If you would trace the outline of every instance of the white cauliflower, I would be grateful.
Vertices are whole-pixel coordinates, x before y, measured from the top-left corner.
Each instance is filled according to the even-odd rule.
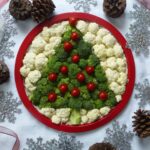
[[[51,45],[52,43],[53,47],[53,48],[57,46],[61,43],[61,37],[55,36],[53,37],[51,37],[49,41]]]
[[[93,122],[98,119],[99,115],[100,117],[99,110],[97,109],[93,109],[91,110],[87,113],[88,121],[89,122]]]
[[[103,116],[107,115],[110,111],[111,109],[107,106],[100,109],[100,114]]]
[[[123,85],[121,85],[117,84],[119,83],[113,82],[112,83],[111,82],[109,86],[112,91],[114,91],[114,93],[120,95],[121,93],[122,95],[125,90],[125,86]]]
[[[100,64],[105,71],[107,68],[107,62],[105,61],[101,61]]]
[[[36,37],[33,41],[31,45],[31,49],[32,48],[34,53],[38,54],[42,52],[43,52],[44,48],[46,44],[45,40],[40,36]]]
[[[125,67],[121,66],[117,66],[119,67],[117,68],[118,72],[126,72],[127,70],[128,69],[124,66]]]
[[[111,57],[114,56],[114,50],[112,48],[108,48],[107,50],[106,48],[106,53],[107,57]]]
[[[45,45],[45,49],[43,53],[47,56],[50,56],[55,54],[54,45],[49,43],[50,44]]]
[[[41,72],[37,70],[33,70],[35,71],[31,71],[28,75],[28,78],[31,83],[35,84],[41,77]]]
[[[115,97],[117,102],[120,102],[122,99],[121,95],[116,95]]]
[[[41,35],[46,42],[48,42],[50,37],[49,28],[48,27],[44,27],[42,33],[41,31]]]
[[[97,35],[95,39],[96,44],[102,44],[102,40],[101,36]]]
[[[77,22],[76,28],[82,32],[82,33],[86,33],[88,29],[88,23],[86,21],[80,20]]]
[[[47,63],[48,62],[48,58],[46,58],[46,56],[42,53],[41,53],[37,55],[35,59],[35,66],[37,70],[41,70]]]
[[[89,23],[88,30],[90,32],[94,34],[96,34],[99,29],[99,25],[95,23]]]
[[[83,109],[81,109],[80,112],[81,116],[86,115],[87,114],[87,110]]]
[[[115,57],[111,57],[107,59],[107,67],[113,69],[117,68],[117,64],[116,59]]]
[[[95,44],[95,40],[96,36],[93,34],[89,32],[87,32],[83,37],[84,41],[92,44]]]
[[[53,115],[51,119],[54,124],[60,124],[61,122],[61,118],[56,115]]]
[[[127,74],[123,72],[120,72],[119,75],[119,77],[117,81],[119,84],[126,84],[127,80]]]
[[[23,77],[27,77],[28,73],[29,75],[30,69],[29,67],[28,69],[28,67],[24,65],[24,67],[23,65],[20,69],[20,72]]]
[[[61,118],[61,123],[65,123],[68,122],[69,118]]]
[[[117,43],[116,43],[113,48],[115,56],[118,57],[122,57],[123,53],[123,50],[121,46]]]
[[[56,111],[56,115],[61,118],[66,118],[70,116],[71,109],[69,108],[60,108],[62,109],[57,109]]]
[[[109,32],[108,30],[104,28],[100,28],[97,33],[98,36],[102,38],[106,35],[110,33]]]
[[[108,34],[104,36],[102,41],[105,45],[109,47],[113,47],[114,43],[115,45],[116,39],[114,38],[115,37],[110,34]]]
[[[94,53],[98,58],[102,58],[106,57],[106,53],[105,46],[102,44],[98,45],[94,45],[93,47],[94,51]]]
[[[40,112],[41,113],[49,118],[51,118],[54,114],[55,116],[55,109],[53,108],[43,108],[39,110]]]
[[[81,120],[82,124],[88,123],[88,118],[85,114],[84,116],[81,116]]]
[[[116,60],[119,67],[126,67],[126,62],[125,58],[117,58],[117,60]]]
[[[25,86],[27,90],[28,92],[29,90],[29,93],[35,90],[36,88],[30,81],[28,77],[26,77],[25,80]]]
[[[119,76],[119,73],[115,70],[113,70],[109,68],[107,70],[106,68],[105,74],[106,72],[106,76],[107,78],[109,83],[110,83],[117,80]]]
[[[36,55],[35,53],[29,52],[25,55],[25,56],[23,60],[23,64],[28,68],[30,68],[30,70],[33,70],[35,66],[34,63]]]
[[[125,92],[125,85],[120,85],[118,88],[118,93],[115,93],[121,95]]]

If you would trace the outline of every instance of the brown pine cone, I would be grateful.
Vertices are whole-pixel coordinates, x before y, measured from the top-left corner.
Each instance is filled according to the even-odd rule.
[[[55,8],[55,6],[52,0],[33,0],[32,10],[31,15],[34,20],[38,22],[38,23],[47,19],[53,12]]]
[[[104,0],[103,5],[104,12],[105,12],[109,17],[116,18],[122,15],[126,7],[126,0]]]
[[[135,111],[135,116],[133,116],[133,123],[134,133],[135,131],[140,138],[144,138],[150,136],[150,112],[148,111],[139,109],[136,113]]]
[[[1,84],[8,80],[10,75],[9,74],[9,70],[6,64],[1,61],[0,62],[0,84]]]
[[[20,20],[24,20],[30,17],[31,15],[31,10],[32,6],[30,1],[28,0],[11,0],[10,4],[9,5],[9,9],[10,13],[15,19]]]
[[[116,148],[114,148],[114,146],[112,144],[108,143],[97,143],[93,145],[88,149],[91,150],[116,150]]]

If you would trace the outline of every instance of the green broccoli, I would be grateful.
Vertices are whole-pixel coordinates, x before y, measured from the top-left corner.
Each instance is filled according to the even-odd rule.
[[[58,60],[56,56],[51,56],[53,57],[50,57],[48,61],[47,66],[49,68],[49,72],[53,72],[54,71],[53,67],[57,61]]]
[[[70,41],[70,37],[72,32],[70,28],[69,30],[64,33],[62,38],[62,42]]]
[[[82,86],[81,88],[80,86],[80,92],[83,99],[89,100],[91,98],[90,95],[89,91],[88,91],[86,86]]]
[[[73,109],[71,113],[69,121],[72,123],[70,124],[76,125],[80,124],[81,120],[81,118],[80,111]]]
[[[98,57],[95,57],[97,56],[93,54],[89,56],[88,61],[88,65],[93,66],[99,65],[100,63],[100,59],[99,61]]]
[[[62,65],[62,63],[60,62],[56,62],[54,66],[53,67],[54,71],[55,69],[55,73],[59,73],[60,69],[60,68]]]
[[[69,69],[68,76],[71,78],[75,78],[77,74],[77,73],[81,71],[77,64],[71,64],[69,65]]]
[[[102,83],[98,84],[98,89],[102,91],[107,91],[108,92],[109,91],[109,87],[108,87],[107,83]]]
[[[62,84],[66,83],[64,84],[69,84],[69,78],[62,78],[59,82],[58,86],[59,85]]]
[[[34,105],[38,106],[40,104],[40,100],[42,95],[40,91],[36,90],[35,89],[29,98],[32,102]]]
[[[76,79],[72,79],[71,82],[71,84],[75,87],[79,87],[80,85],[80,84]]]
[[[45,66],[42,70],[42,77],[44,78],[48,76],[50,72],[50,70],[48,66],[49,65]]]
[[[92,100],[88,100],[87,102],[87,100],[83,100],[82,103],[84,109],[90,110],[94,108],[94,105]]]
[[[86,69],[85,68],[87,65],[87,60],[83,59],[80,59],[79,65],[82,69]]]
[[[110,107],[114,107],[117,103],[116,98],[114,97],[110,98],[109,99],[105,101],[105,105]]]
[[[99,82],[106,82],[107,80],[105,73],[100,65],[98,65],[97,67],[96,65],[95,72],[95,76]]]
[[[56,101],[51,103],[52,107],[57,108],[63,108],[67,107],[68,100],[66,100],[62,97],[58,96]]]
[[[42,78],[37,82],[37,86],[44,85],[46,85],[48,83],[48,79],[46,78]]]
[[[91,92],[91,95],[92,99],[97,99],[98,97],[99,90],[96,89],[95,91]]]
[[[82,107],[82,100],[81,102],[80,98],[70,98],[69,101],[69,105],[68,103],[69,108],[80,110]]]
[[[95,100],[94,103],[95,104],[95,108],[99,109],[103,107],[104,107],[104,102],[98,99],[99,100]]]

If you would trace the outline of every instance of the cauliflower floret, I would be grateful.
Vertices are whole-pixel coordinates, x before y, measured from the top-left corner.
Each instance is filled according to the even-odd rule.
[[[127,68],[126,67],[118,66],[117,70],[119,71],[117,72],[126,72],[127,70]]]
[[[89,32],[87,32],[83,37],[84,41],[89,42],[87,43],[95,44],[95,40],[96,36],[93,34]]]
[[[83,109],[82,110],[81,108],[80,113],[82,116],[87,114],[87,110]]]
[[[31,49],[32,48],[34,53],[38,54],[42,52],[43,51],[46,44],[45,40],[40,36],[39,36],[37,37],[33,40],[33,41],[31,45]]]
[[[61,25],[55,28],[55,32],[56,36],[62,36],[62,35],[66,30],[65,31],[65,26],[63,25]]]
[[[121,93],[122,95],[125,90],[125,86],[123,85],[119,85],[118,83],[114,82],[112,82],[109,86],[112,91],[114,91],[114,93],[120,95]]]
[[[49,28],[48,27],[44,27],[42,33],[41,31],[41,35],[46,42],[48,42],[50,37]]]
[[[123,72],[120,72],[119,75],[119,77],[117,81],[119,84],[125,84],[127,81],[127,74]]]
[[[80,20],[77,22],[76,28],[82,32],[82,33],[86,33],[88,29],[88,23],[86,21]]]
[[[118,88],[118,93],[115,93],[121,95],[125,92],[125,85],[120,85]]]
[[[61,118],[56,115],[53,115],[51,119],[53,123],[58,124],[62,123],[61,122]]]
[[[126,62],[125,58],[117,58],[116,62],[117,61],[118,66],[122,67],[126,67]]]
[[[41,113],[49,118],[51,118],[54,114],[55,116],[55,109],[53,108],[43,108],[39,110],[40,112]]]
[[[107,106],[100,109],[100,114],[103,116],[107,115],[110,111],[111,109]]]
[[[35,66],[34,67],[34,63],[36,55],[35,53],[30,52],[26,54],[23,60],[23,64],[28,68],[30,68],[30,70],[33,70]]]
[[[96,44],[102,44],[102,39],[98,34],[95,39]]]
[[[90,23],[88,27],[88,31],[94,34],[96,34],[99,29],[99,25],[95,23]]]
[[[27,90],[27,91],[31,92],[35,90],[36,88],[30,81],[28,77],[26,78],[25,79],[25,86]]]
[[[30,69],[29,67],[28,69],[28,67],[24,65],[24,67],[23,65],[20,69],[20,72],[23,77],[27,77],[28,73],[29,75]]]
[[[101,45],[95,45],[93,46],[94,52],[94,53],[98,58],[102,58],[106,57],[106,52],[105,47],[102,43]]]
[[[28,75],[28,78],[31,83],[35,84],[41,77],[41,72],[37,70],[33,70],[35,71],[31,71]]]
[[[121,95],[116,95],[115,97],[117,102],[120,102],[122,99]]]
[[[57,46],[61,43],[61,37],[55,36],[56,37],[51,37],[49,41],[51,45],[52,43],[53,47],[53,48]]]
[[[112,48],[108,48],[107,50],[106,48],[106,53],[107,57],[112,57],[114,54],[114,50]]]
[[[100,63],[103,69],[106,70],[107,68],[107,62],[105,61],[101,61]]]
[[[107,59],[107,67],[108,67],[112,69],[118,68],[117,67],[116,58],[115,57],[111,57]]]
[[[64,123],[65,123],[70,119],[68,118],[61,118],[61,122]]]
[[[88,120],[89,118],[88,122],[93,122],[98,119],[99,115],[100,117],[99,110],[97,109],[94,109],[90,110],[87,114]]]
[[[123,50],[121,46],[117,43],[116,43],[113,48],[115,56],[118,57],[122,57],[123,53]]]
[[[88,118],[85,114],[84,116],[81,116],[81,121],[83,124],[88,123]]]
[[[69,117],[71,109],[69,108],[60,108],[62,109],[57,109],[56,111],[56,115],[61,118],[65,118]]]
[[[109,83],[110,83],[117,80],[119,76],[119,73],[115,70],[113,70],[109,68],[104,72],[106,73],[106,77],[107,77]]]
[[[116,40],[114,37],[115,36],[110,35],[112,34],[108,34],[104,36],[102,41],[106,46],[111,47],[115,44]]]
[[[42,53],[41,53],[37,55],[35,61],[35,66],[37,70],[41,70],[47,63],[48,62],[48,58],[46,58],[46,56]]]
[[[98,30],[97,35],[101,37],[102,39],[105,35],[109,34],[109,31],[107,29],[103,28],[102,28]]]
[[[54,45],[52,44],[48,44],[44,46],[46,47],[45,48],[44,53],[46,56],[50,56],[55,54]]]

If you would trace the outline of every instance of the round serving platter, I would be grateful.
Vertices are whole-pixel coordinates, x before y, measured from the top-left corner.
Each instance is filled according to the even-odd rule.
[[[93,15],[84,13],[65,13],[63,14],[57,15],[46,21],[36,26],[26,37],[21,45],[17,55],[15,67],[15,79],[18,92],[21,99],[23,103],[30,113],[41,122],[49,127],[53,128],[54,129],[66,132],[83,132],[95,129],[100,127],[111,121],[113,119],[124,109],[130,99],[134,87],[135,77],[135,65],[133,57],[131,50],[126,47],[127,42],[126,41],[122,34],[111,24],[106,21],[105,20]],[[22,61],[26,53],[28,48],[32,42],[35,37],[40,33],[45,26],[49,27],[54,24],[63,21],[68,20],[69,17],[74,17],[78,19],[87,21],[92,22],[94,22],[107,29],[111,32],[120,44],[122,46],[125,56],[127,60],[128,76],[128,82],[126,85],[126,90],[122,96],[122,99],[120,103],[111,110],[109,114],[102,118],[92,123],[88,123],[88,124],[74,126],[61,124],[62,125],[57,125],[51,122],[51,120],[45,116],[40,113],[34,106],[31,102],[26,94],[24,83],[23,79],[20,73],[20,69],[22,66]]]

